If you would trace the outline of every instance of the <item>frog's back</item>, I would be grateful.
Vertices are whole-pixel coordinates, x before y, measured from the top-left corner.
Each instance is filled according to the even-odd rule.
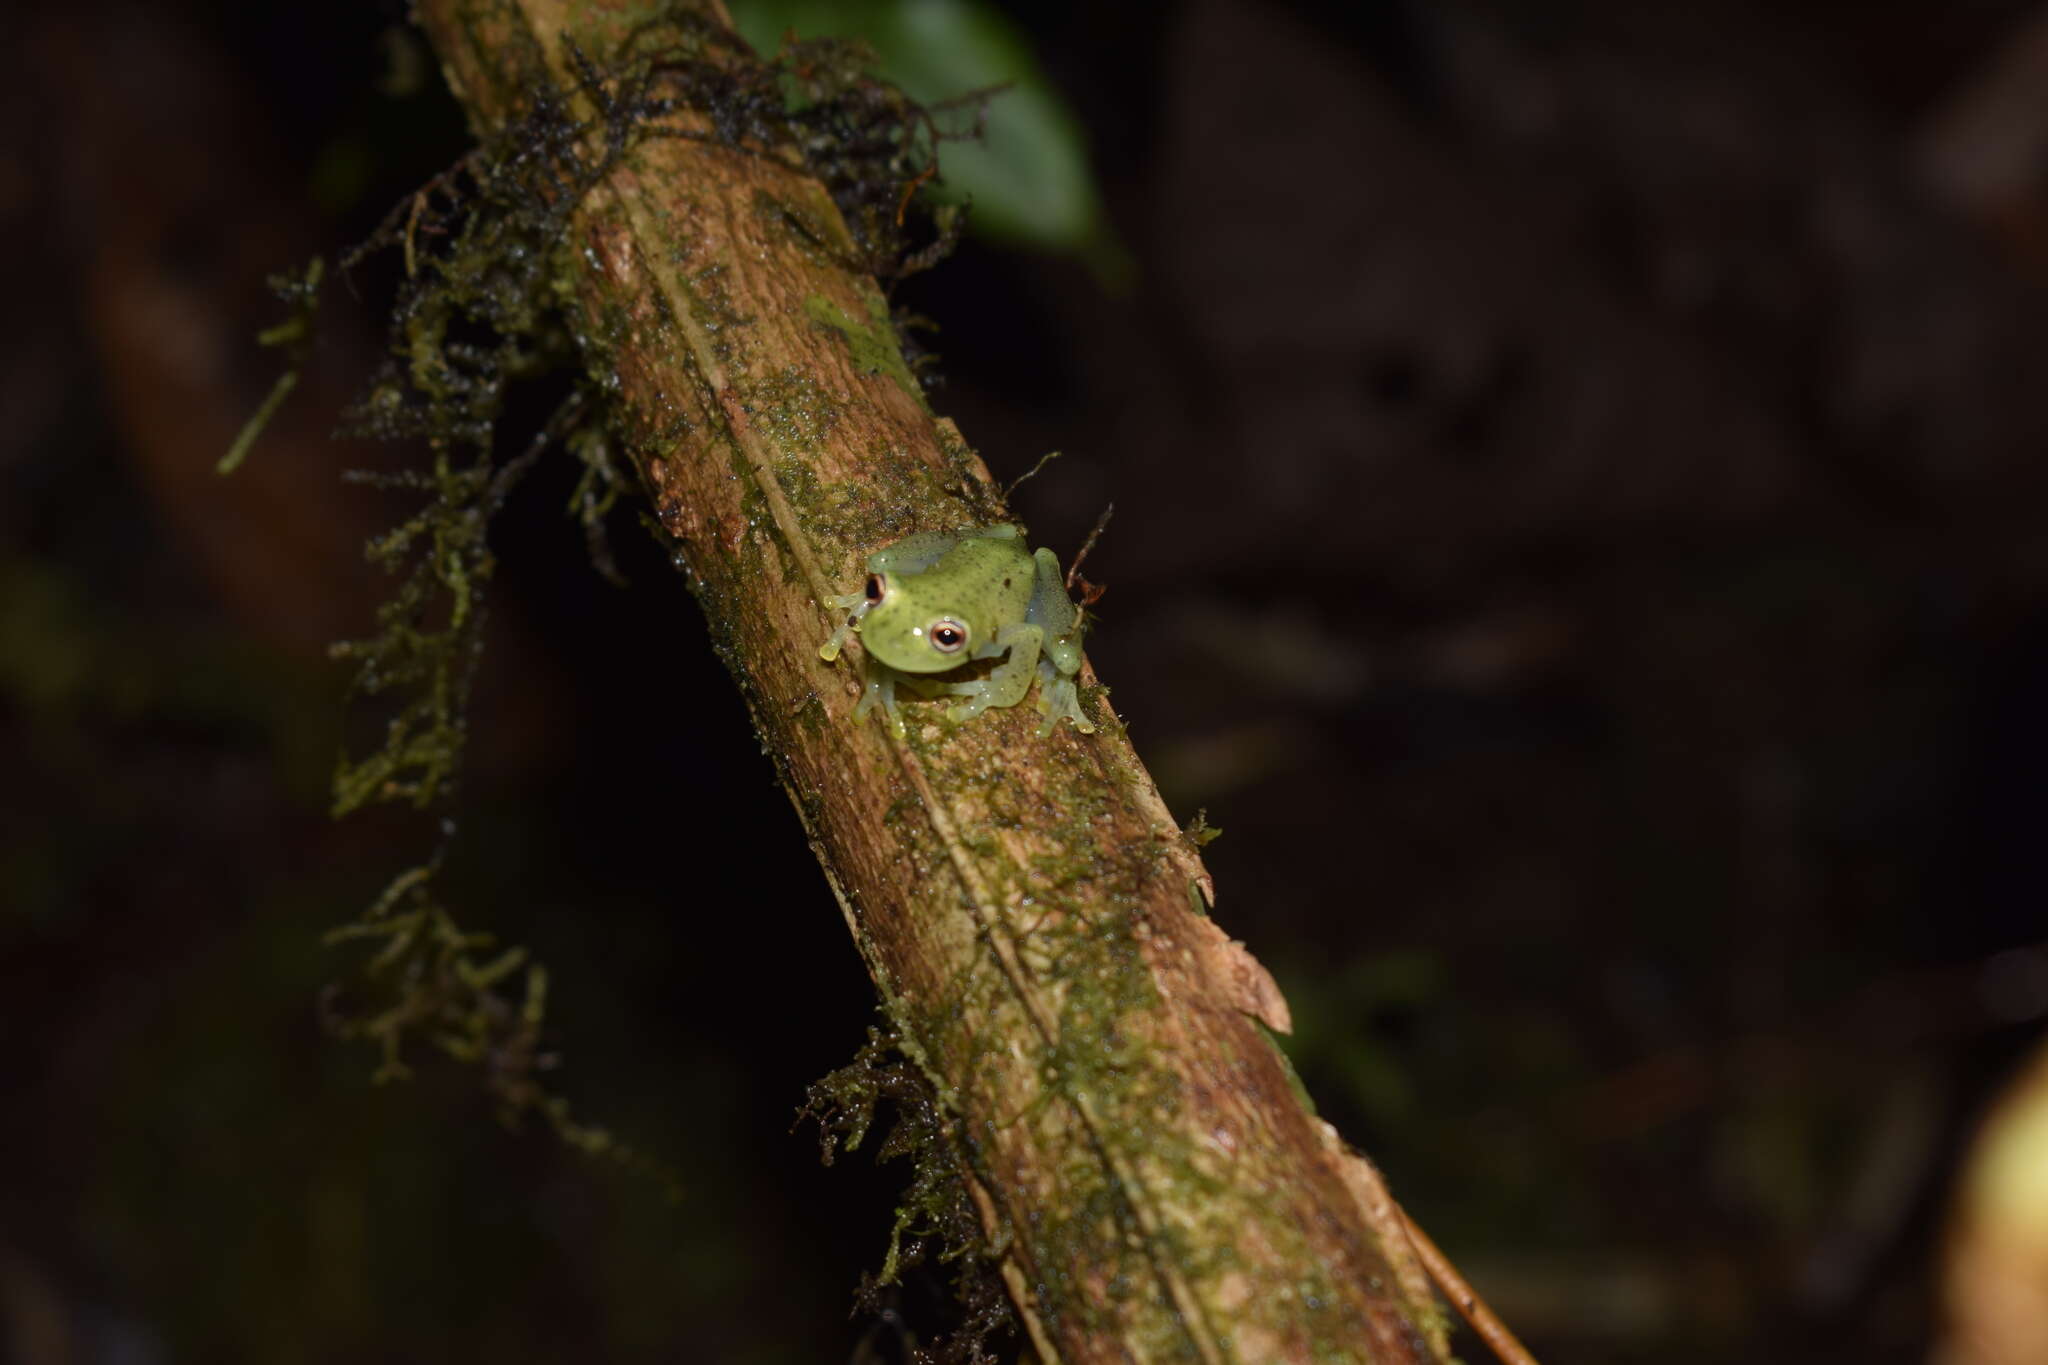
[[[1034,564],[1021,539],[977,537],[963,540],[929,571],[946,582],[959,610],[969,615],[977,638],[989,641],[1002,626],[1023,620],[1034,589]]]

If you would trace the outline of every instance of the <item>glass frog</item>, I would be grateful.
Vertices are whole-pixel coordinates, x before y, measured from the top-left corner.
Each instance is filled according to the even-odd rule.
[[[898,737],[906,732],[895,695],[898,685],[927,698],[950,695],[968,699],[947,711],[949,721],[963,723],[991,707],[1013,707],[1025,698],[1035,670],[1039,683],[1040,736],[1049,734],[1063,717],[1085,734],[1097,729],[1080,709],[1075,679],[1081,664],[1081,615],[1066,591],[1057,559],[1049,549],[1028,551],[1019,525],[914,534],[868,556],[863,591],[826,600],[830,609],[850,613],[820,650],[821,659],[835,661],[849,633],[859,633],[865,652],[864,693],[853,715],[858,722],[878,705]],[[973,661],[1007,656],[984,677],[951,682],[936,679]]]

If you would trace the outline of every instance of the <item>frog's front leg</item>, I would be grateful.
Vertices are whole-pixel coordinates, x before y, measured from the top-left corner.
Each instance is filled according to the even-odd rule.
[[[862,695],[852,715],[857,725],[878,705],[882,710],[885,721],[894,735],[901,740],[907,733],[907,726],[899,707],[896,690],[900,686],[924,698],[942,696],[946,688],[938,682],[894,669],[871,656],[864,658]]]
[[[824,606],[833,613],[848,613],[826,642],[819,647],[819,658],[829,663],[837,659],[848,636],[856,630],[861,619],[873,604],[864,592],[826,598]]]
[[[1039,660],[1044,633],[1039,625],[1027,621],[1015,623],[1001,629],[992,643],[991,654],[1007,650],[1009,656],[990,671],[988,678],[950,684],[946,691],[970,698],[967,702],[948,711],[948,720],[963,724],[991,707],[1010,707],[1016,705],[1027,693]]]
[[[864,662],[862,695],[853,712],[853,720],[858,725],[878,704],[883,710],[884,718],[899,736],[903,733],[904,726],[899,716],[894,693],[895,683],[900,675],[870,658]]]

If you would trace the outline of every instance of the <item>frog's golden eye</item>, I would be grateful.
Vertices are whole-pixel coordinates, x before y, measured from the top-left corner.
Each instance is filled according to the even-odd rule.
[[[883,598],[885,590],[885,581],[882,575],[877,573],[872,573],[867,576],[864,591],[865,599],[871,605],[879,603]]]
[[[933,647],[940,652],[949,654],[960,651],[967,643],[967,631],[962,625],[948,618],[942,618],[932,624],[927,633]]]

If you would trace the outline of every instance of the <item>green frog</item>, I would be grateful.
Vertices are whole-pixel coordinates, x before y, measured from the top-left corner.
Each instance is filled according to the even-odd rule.
[[[829,609],[850,614],[819,651],[824,661],[836,660],[849,633],[859,635],[865,651],[864,692],[853,716],[857,723],[878,705],[897,736],[906,733],[895,690],[901,686],[923,697],[958,696],[967,700],[947,710],[948,720],[962,724],[991,707],[1013,707],[1025,698],[1035,672],[1039,682],[1040,736],[1048,735],[1063,718],[1084,734],[1097,729],[1080,708],[1076,679],[1082,661],[1081,614],[1066,590],[1056,556],[1048,548],[1028,551],[1019,525],[914,534],[868,556],[863,591],[827,599]],[[973,661],[1002,658],[984,677],[949,682],[936,679]]]

